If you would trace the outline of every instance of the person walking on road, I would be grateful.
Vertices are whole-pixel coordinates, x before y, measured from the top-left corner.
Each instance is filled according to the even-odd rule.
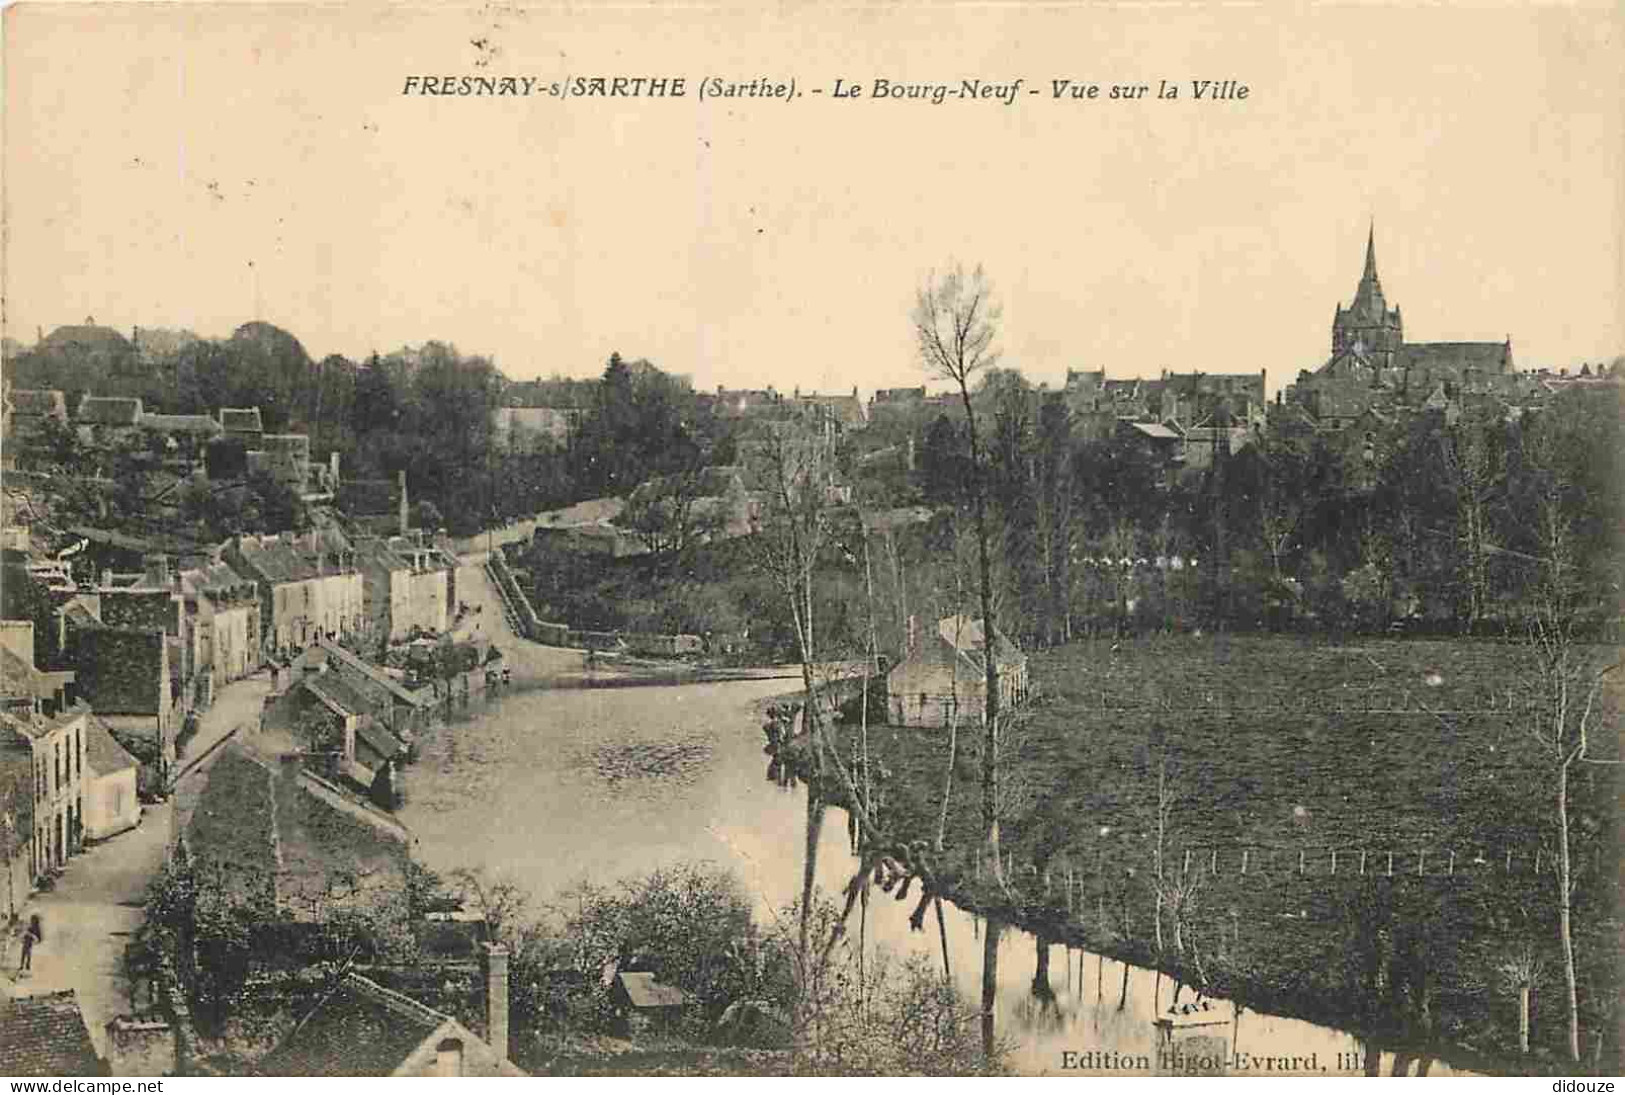
[[[28,924],[22,935],[21,952],[21,958],[18,972],[31,971],[31,961],[33,948],[42,938],[42,930],[39,914],[34,914],[30,919]]]

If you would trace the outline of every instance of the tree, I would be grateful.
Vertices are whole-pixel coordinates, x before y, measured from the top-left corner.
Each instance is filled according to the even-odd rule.
[[[980,265],[968,277],[961,265],[939,279],[932,274],[918,291],[912,317],[920,361],[928,374],[957,385],[965,412],[970,465],[968,471],[979,557],[979,589],[986,646],[984,653],[986,693],[981,797],[985,842],[995,875],[1000,878],[996,751],[1000,711],[997,661],[994,655],[993,579],[985,463],[971,391],[972,382],[979,373],[994,366],[1000,356],[995,344],[1001,311],[993,300],[991,287]]]
[[[1590,735],[1608,698],[1604,694],[1604,681],[1619,665],[1607,663],[1607,651],[1580,643],[1575,634],[1574,586],[1568,525],[1553,505],[1542,515],[1548,554],[1540,589],[1526,614],[1524,643],[1529,665],[1525,686],[1529,701],[1523,714],[1527,736],[1534,749],[1539,773],[1550,780],[1557,842],[1555,882],[1559,940],[1562,955],[1568,1016],[1568,1050],[1571,1060],[1580,1060],[1580,1029],[1576,962],[1572,919],[1576,886],[1570,797],[1572,773],[1582,764],[1616,764],[1620,761],[1592,756]]]

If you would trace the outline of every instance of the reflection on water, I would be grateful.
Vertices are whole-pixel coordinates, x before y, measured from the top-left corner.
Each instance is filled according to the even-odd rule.
[[[782,679],[632,688],[549,689],[504,695],[425,742],[421,761],[407,770],[404,819],[417,833],[423,862],[442,871],[475,864],[527,886],[538,903],[546,903],[584,879],[601,884],[682,862],[704,860],[729,867],[742,879],[764,913],[789,905],[813,884],[839,897],[858,868],[845,814],[809,804],[804,790],[764,778],[763,738],[752,702],[787,690]],[[1024,1073],[1137,1072],[1158,1060],[1159,1036],[1153,1020],[1196,999],[1191,989],[1152,972],[1040,940],[1020,930],[985,922],[948,904],[933,911],[922,931],[911,931],[907,920],[916,902],[865,890],[854,917],[866,946],[922,955],[947,969],[966,998],[986,1000],[983,1036],[1013,1044],[1015,1066]],[[1216,1024],[1190,1032],[1205,1045],[1219,1044],[1257,1071],[1280,1071],[1285,1058],[1313,1056],[1313,1068],[1359,1073],[1359,1044],[1344,1033],[1250,1011],[1237,1015],[1226,1001],[1207,1002]],[[1187,1053],[1169,1069],[1187,1072]]]

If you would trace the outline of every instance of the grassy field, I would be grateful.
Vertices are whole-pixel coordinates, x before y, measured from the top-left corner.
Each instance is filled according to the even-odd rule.
[[[1496,1053],[1516,1037],[1516,1012],[1497,990],[1497,965],[1526,941],[1545,957],[1551,984],[1536,1019],[1537,1044],[1560,1035],[1561,969],[1556,951],[1551,780],[1529,742],[1525,653],[1506,643],[1382,639],[1341,645],[1286,636],[1184,636],[1079,643],[1035,656],[1031,672],[1041,694],[1004,746],[1002,840],[1017,895],[1017,920],[1062,938],[1169,966],[1178,960],[1152,951],[1158,779],[1164,764],[1171,801],[1163,844],[1165,877],[1199,875],[1187,931],[1209,966],[1239,970],[1280,1007],[1349,1026],[1386,1023],[1396,998],[1372,999],[1372,961],[1419,969],[1428,1001],[1417,1011],[1427,1036]],[[1617,767],[1588,766],[1576,773],[1572,795],[1580,884],[1576,915],[1586,1000],[1617,999]],[[870,727],[868,745],[889,831],[909,839],[936,837],[948,756],[947,732]],[[965,904],[1010,904],[969,866],[979,835],[979,727],[962,728],[945,842]],[[1609,751],[1617,719],[1609,710],[1600,739]]]

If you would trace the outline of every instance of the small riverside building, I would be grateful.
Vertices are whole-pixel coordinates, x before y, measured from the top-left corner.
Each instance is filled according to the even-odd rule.
[[[958,615],[941,618],[936,628],[914,645],[907,657],[891,670],[887,677],[889,721],[894,725],[927,728],[947,728],[956,717],[963,724],[980,724],[986,709],[985,641],[982,620]],[[1025,702],[1029,688],[1027,657],[994,627],[992,645],[997,668],[1000,705],[1007,708]]]

